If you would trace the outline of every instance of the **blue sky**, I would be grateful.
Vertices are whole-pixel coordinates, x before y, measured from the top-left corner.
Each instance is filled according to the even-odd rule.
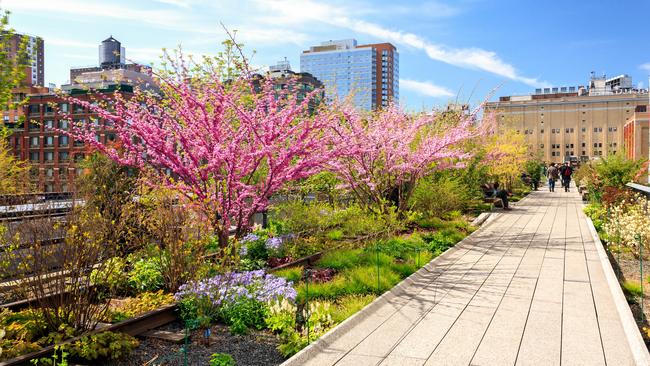
[[[401,1],[233,0],[119,0],[103,1],[81,0],[1,0],[0,6],[12,12],[11,23],[16,30],[45,38],[46,82],[61,84],[67,82],[69,67],[97,64],[97,45],[111,34],[126,47],[126,59],[144,63],[156,63],[162,47],[173,48],[180,44],[187,52],[195,54],[215,54],[226,35],[218,22],[237,30],[237,39],[244,43],[248,52],[255,50],[251,63],[260,66],[272,64],[287,57],[294,69],[299,70],[299,53],[310,46],[331,39],[356,38],[359,43],[392,42],[400,52],[400,87],[401,103],[413,109],[441,106],[452,100],[480,102],[497,86],[496,96],[526,94],[541,86],[585,85],[591,71],[612,76],[624,73],[631,74],[635,83],[647,88],[650,71],[650,30],[648,19],[650,0],[539,1],[519,0]]]

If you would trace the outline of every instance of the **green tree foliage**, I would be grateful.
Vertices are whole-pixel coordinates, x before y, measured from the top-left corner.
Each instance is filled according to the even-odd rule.
[[[9,27],[9,12],[5,10],[0,9],[0,105],[6,105],[12,102],[12,89],[20,85],[25,76],[24,70],[28,62],[28,55],[26,51],[26,39],[22,39],[14,43],[15,31]]]
[[[30,182],[29,171],[30,167],[28,163],[19,159],[14,156],[8,143],[8,136],[10,135],[10,131],[6,128],[2,128],[0,131],[0,194],[14,194],[23,193],[29,191],[31,187]]]

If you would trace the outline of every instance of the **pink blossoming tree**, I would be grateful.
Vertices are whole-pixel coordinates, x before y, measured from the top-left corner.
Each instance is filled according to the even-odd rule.
[[[203,68],[199,74],[182,60],[172,64],[173,72],[158,75],[162,97],[139,91],[129,98],[116,93],[109,107],[107,103],[90,103],[79,100],[71,100],[76,104],[83,105],[100,118],[110,121],[120,142],[119,146],[97,142],[91,124],[73,126],[69,134],[102,152],[118,163],[154,171],[157,181],[153,182],[175,190],[194,203],[211,223],[222,247],[227,246],[230,229],[234,226],[237,235],[243,235],[250,227],[253,215],[267,207],[271,196],[287,182],[307,177],[321,170],[326,162],[335,159],[338,153],[331,142],[332,128],[339,118],[325,109],[313,113],[313,104],[320,94],[318,90],[308,93],[302,98],[296,98],[290,82],[287,90],[275,90],[272,81],[263,79],[255,81],[246,75],[224,81],[221,72]]]
[[[409,114],[394,105],[383,110],[370,114],[360,113],[348,107],[342,108],[344,117],[338,131],[343,142],[339,146],[342,156],[329,164],[329,169],[336,173],[361,202],[366,202],[369,209],[377,209],[383,213],[393,205],[401,212],[407,209],[407,204],[415,186],[422,177],[436,170],[462,166],[464,160],[472,156],[465,145],[471,140],[484,135],[491,129],[493,117],[486,113],[483,123],[478,123],[477,113],[479,109],[470,114],[449,113],[443,114]]]

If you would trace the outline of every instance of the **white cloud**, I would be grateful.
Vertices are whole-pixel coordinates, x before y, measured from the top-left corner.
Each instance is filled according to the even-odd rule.
[[[5,0],[1,3],[5,8],[12,11],[45,12],[78,16],[82,19],[91,18],[111,18],[145,23],[166,29],[211,34],[217,34],[216,27],[213,31],[206,27],[197,25],[194,20],[184,15],[185,14],[176,10],[166,10],[146,8],[144,9],[120,5],[113,2],[97,2],[77,0],[59,0],[55,1],[45,0]]]
[[[154,0],[159,3],[171,5],[184,8],[190,8],[190,1],[188,0]]]
[[[646,63],[645,63],[639,66],[640,69],[650,72],[650,62]]]
[[[99,43],[86,42],[78,41],[67,39],[56,38],[56,37],[45,36],[44,38],[45,45],[52,45],[69,47],[80,48],[97,48]]]
[[[441,97],[450,97],[456,95],[446,88],[441,86],[439,86],[427,81],[420,81],[408,79],[399,79],[400,89],[404,89],[408,90],[427,96],[436,98]]]
[[[387,29],[380,25],[362,20],[349,17],[355,13],[350,9],[305,0],[295,3],[290,0],[254,0],[261,6],[270,10],[269,15],[262,18],[276,25],[280,24],[291,25],[300,23],[318,21],[345,28],[377,38],[411,47],[425,52],[429,58],[463,68],[478,69],[532,86],[538,87],[549,86],[546,82],[519,74],[515,67],[502,60],[495,52],[484,50],[480,48],[455,48],[434,44],[413,33]]]

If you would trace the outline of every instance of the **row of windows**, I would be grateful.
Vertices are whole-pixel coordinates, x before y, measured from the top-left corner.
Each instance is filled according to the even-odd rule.
[[[555,128],[551,129],[551,134],[559,134],[561,133],[561,129],[559,128]],[[567,134],[574,133],[574,128],[565,128],[565,133]],[[594,127],[593,131],[594,133],[598,133],[602,132],[602,127]],[[525,134],[533,134],[535,130],[531,129],[527,129],[522,132]],[[617,127],[609,127],[608,131],[611,132],[617,132]],[[586,132],[586,128],[582,127],[584,128],[581,128],[581,132],[585,133]],[[540,129],[540,133],[544,134],[545,130],[544,129]],[[520,133],[520,130],[517,130],[517,133]]]
[[[54,162],[55,155],[53,151],[47,151],[43,153],[43,162],[47,162],[49,163]],[[69,161],[70,157],[70,153],[67,151],[58,151],[58,161],[60,162]],[[29,160],[34,163],[41,162],[40,153],[38,152],[30,152],[29,156]],[[85,156],[83,153],[78,153],[74,155],[74,161],[79,162],[83,160]]]
[[[554,149],[559,149],[561,148],[561,144],[551,144],[551,148]],[[597,142],[599,143],[593,143],[593,147],[595,147],[602,148],[603,144],[602,142]],[[565,149],[574,148],[574,143],[569,143],[571,144],[565,144]],[[609,143],[609,147],[613,147],[613,148],[617,147],[617,142],[612,142],[614,143]],[[585,148],[587,143],[583,142],[582,141],[581,146],[581,147]],[[544,144],[539,144],[540,148],[544,148]]]
[[[603,155],[603,151],[601,150],[593,150],[592,152],[592,156],[601,156]],[[552,153],[551,151],[551,156],[556,157],[562,156],[560,152],[553,151]],[[565,151],[565,156],[575,156],[574,151]],[[612,155],[615,155],[617,151],[615,150],[608,152]],[[583,150],[582,153],[583,156],[586,156],[586,151]]]

